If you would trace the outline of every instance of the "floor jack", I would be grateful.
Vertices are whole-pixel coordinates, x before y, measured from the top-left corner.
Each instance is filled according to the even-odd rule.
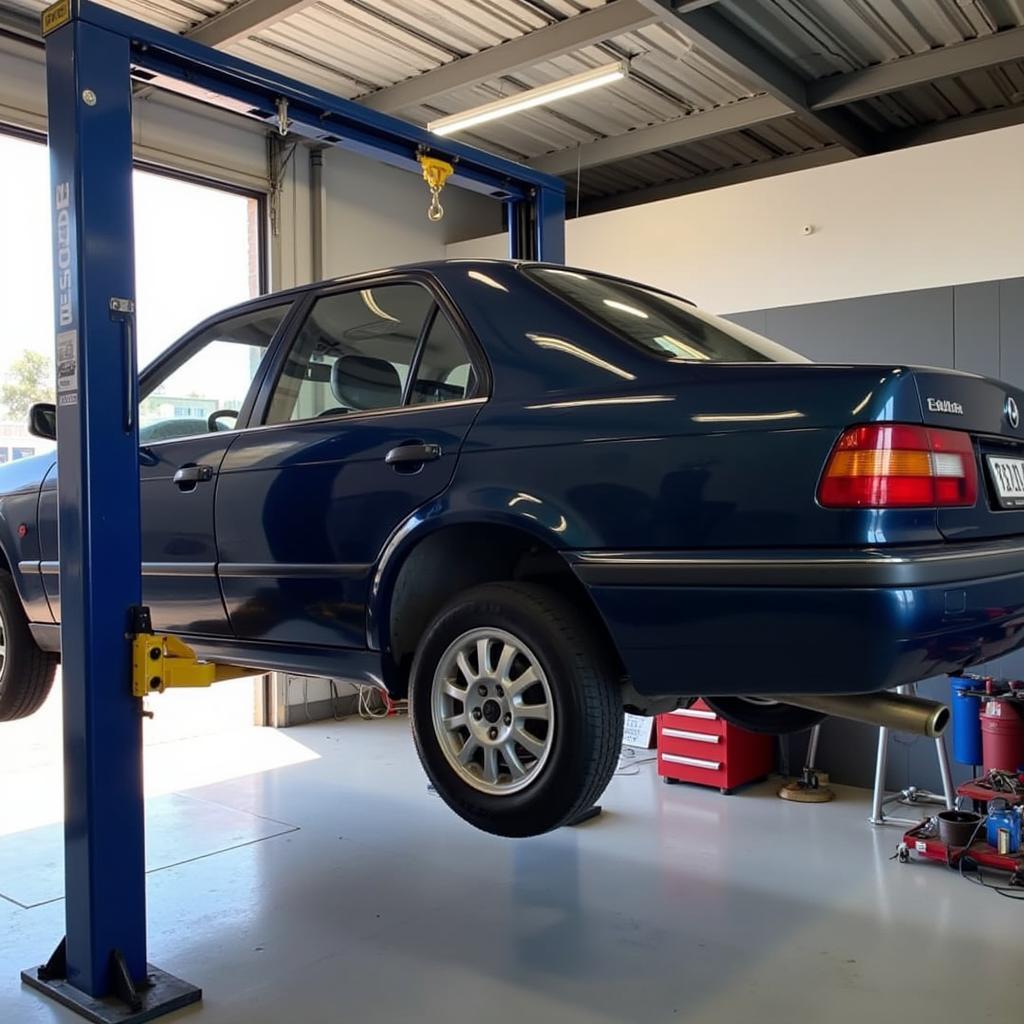
[[[827,802],[834,799],[835,794],[827,785],[828,777],[819,773],[815,767],[821,727],[820,723],[812,728],[805,764],[800,778],[783,786],[778,792],[778,796],[783,799],[796,802],[815,803]]]
[[[943,796],[912,785],[887,796],[885,792],[885,781],[888,753],[889,728],[879,727],[873,795],[872,812],[869,820],[872,825],[897,825],[910,828],[920,824],[922,819],[891,816],[886,813],[886,806],[896,803],[912,806],[939,805],[951,810],[955,808],[955,795],[948,755],[943,736],[935,737],[936,752],[943,786]],[[897,692],[906,695],[916,695],[916,684],[897,687]]]

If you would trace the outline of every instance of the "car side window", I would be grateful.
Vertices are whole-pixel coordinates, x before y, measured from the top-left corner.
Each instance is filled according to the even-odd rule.
[[[401,406],[406,379],[427,317],[434,303],[430,292],[419,284],[400,282],[326,295],[316,300],[294,342],[270,400],[266,422],[273,424]]]
[[[144,444],[235,428],[237,417],[268,348],[291,303],[284,303],[240,314],[219,322],[204,330],[185,347],[180,358],[173,359],[156,378],[148,380],[139,406],[139,437]]]
[[[475,397],[478,389],[477,378],[463,340],[446,314],[438,307],[424,343],[410,397],[410,404],[416,405],[455,401]]]

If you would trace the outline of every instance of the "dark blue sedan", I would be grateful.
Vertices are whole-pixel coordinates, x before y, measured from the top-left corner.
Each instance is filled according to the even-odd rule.
[[[868,694],[996,657],[1024,643],[1024,435],[1019,422],[1020,391],[970,374],[902,366],[820,365],[664,292],[599,274],[539,264],[455,260],[403,267],[319,284],[257,299],[205,321],[142,373],[140,416],[144,596],[157,630],[180,635],[209,660],[373,683],[410,700],[416,745],[435,788],[462,817],[505,836],[535,834],[569,821],[597,799],[615,769],[624,708],[653,713],[704,695],[720,714],[748,727],[781,732],[814,724],[828,695]],[[55,459],[46,455],[0,468],[0,658],[0,719],[29,714],[45,699],[60,644]]]

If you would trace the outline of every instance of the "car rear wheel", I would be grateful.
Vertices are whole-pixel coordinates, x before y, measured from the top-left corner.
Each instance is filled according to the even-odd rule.
[[[704,697],[706,704],[730,723],[754,733],[784,735],[804,731],[816,725],[826,717],[822,713],[778,702],[769,698],[757,697],[726,697]]]
[[[40,708],[51,690],[57,663],[57,656],[40,650],[33,638],[11,575],[0,569],[0,721],[9,721],[26,717]]]
[[[572,821],[597,801],[615,771],[622,737],[623,711],[614,663],[597,631],[555,592],[533,584],[503,583],[478,586],[455,598],[428,626],[413,662],[409,700],[418,755],[437,792],[456,813],[482,830],[512,838],[540,834]]]

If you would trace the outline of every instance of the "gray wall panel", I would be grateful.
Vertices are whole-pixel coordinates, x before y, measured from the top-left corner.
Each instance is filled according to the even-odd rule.
[[[954,356],[953,327],[953,288],[940,288],[767,310],[765,334],[818,362],[894,363],[901,362],[929,365],[953,366]]]
[[[1020,278],[999,282],[999,324],[1000,378],[1019,386],[1024,385],[1024,279]]]
[[[987,376],[1000,377],[999,356],[999,292],[1000,282],[985,282],[977,284],[958,286],[954,289],[954,318],[955,368]]]
[[[732,314],[731,318],[818,361],[857,362],[903,362],[955,368],[996,377],[1024,387],[1024,278],[999,281]],[[823,729],[818,763],[836,782],[865,786],[873,784],[877,730],[838,720],[829,720]],[[933,741],[906,736],[892,736],[890,742],[887,784],[891,791],[913,785],[938,790],[941,786]],[[1024,651],[1017,651],[975,671],[1024,679]],[[949,682],[944,677],[922,681],[918,693],[933,699],[949,700]],[[802,738],[795,738],[784,746],[791,772],[799,772],[806,745]],[[957,782],[971,775],[969,769],[954,765],[954,777]]]
[[[767,333],[767,312],[763,310],[743,313],[731,314],[729,318],[740,325],[763,335]]]

